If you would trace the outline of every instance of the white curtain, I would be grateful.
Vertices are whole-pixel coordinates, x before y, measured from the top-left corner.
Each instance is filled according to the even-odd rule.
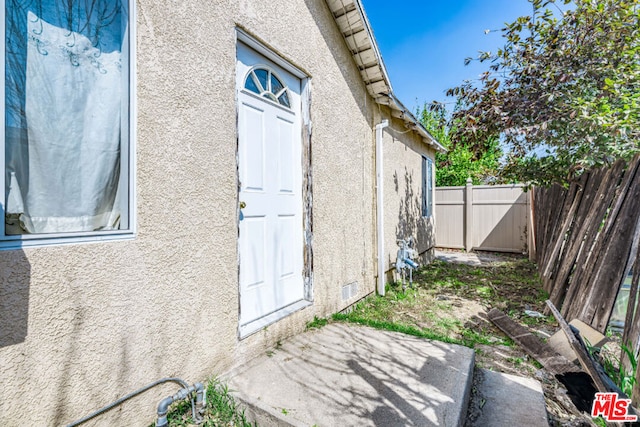
[[[26,134],[17,131],[15,139],[7,137],[8,151],[9,189],[6,212],[11,217],[18,218],[22,232],[37,233],[71,232],[116,229],[120,220],[120,204],[118,198],[120,163],[122,65],[120,51],[105,53],[93,46],[89,39],[80,34],[49,24],[29,11],[25,98]],[[28,161],[24,157],[25,136],[28,144]],[[7,225],[7,233],[16,231]]]

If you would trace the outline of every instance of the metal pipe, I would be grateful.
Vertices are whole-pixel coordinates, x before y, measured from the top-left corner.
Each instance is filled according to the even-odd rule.
[[[173,396],[164,398],[159,404],[157,410],[157,414],[156,427],[163,427],[168,425],[168,421],[167,416],[168,410],[171,404],[175,401]]]
[[[383,129],[389,126],[389,121],[385,119],[375,126],[376,134],[376,167],[377,207],[376,211],[377,215],[377,245],[378,277],[377,289],[379,295],[385,296],[385,274],[384,234],[384,191],[383,186],[384,182],[383,143]]]
[[[173,382],[188,390],[189,386],[183,379],[172,377],[168,377],[156,381],[131,393],[96,411],[82,418],[67,425],[67,427],[74,427],[82,424],[108,411],[130,399],[158,385],[169,382]]]
[[[186,399],[189,395],[195,391],[195,387],[192,387],[180,389],[177,393],[172,396],[166,397],[159,402],[158,407],[158,418],[156,421],[156,427],[165,427],[169,425],[169,421],[167,418],[167,414],[172,403],[177,401]],[[193,398],[191,401],[191,413],[193,417],[196,422],[200,420],[199,417],[196,420],[196,410],[193,404]]]
[[[206,390],[204,384],[200,383],[196,383],[194,386],[196,390],[196,403],[195,401],[196,410],[199,415],[203,415],[206,404]]]
[[[167,415],[171,404],[177,401],[183,400],[187,398],[195,392],[196,394],[196,405],[191,397],[192,417],[196,424],[200,424],[203,420],[202,416],[206,402],[206,392],[203,383],[196,383],[195,385],[179,390],[175,395],[167,397],[160,402],[157,409],[157,414],[156,427],[164,427],[168,426],[168,420]]]

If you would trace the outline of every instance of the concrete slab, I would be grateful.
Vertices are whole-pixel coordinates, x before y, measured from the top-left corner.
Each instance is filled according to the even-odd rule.
[[[543,391],[540,383],[532,378],[526,378],[503,373],[495,372],[479,368],[480,381],[476,383],[477,390],[474,396],[470,410],[474,419],[470,424],[470,427],[511,427],[515,426],[524,427],[549,427]]]
[[[499,262],[503,262],[506,258],[497,254],[492,253],[478,252],[449,251],[440,249],[435,249],[435,258],[442,261],[451,263],[464,264],[474,266],[487,266]]]
[[[273,352],[223,377],[239,399],[247,405],[249,415],[255,417],[260,426],[385,426],[460,426],[464,424],[470,391],[474,364],[474,352],[468,348],[360,326],[336,323],[298,335]]]
[[[594,347],[600,347],[608,341],[607,337],[587,324],[577,319],[575,319],[568,323],[579,330],[581,335],[584,340]],[[578,358],[569,343],[565,333],[561,329],[549,338],[548,343],[553,349],[574,363],[578,363]]]

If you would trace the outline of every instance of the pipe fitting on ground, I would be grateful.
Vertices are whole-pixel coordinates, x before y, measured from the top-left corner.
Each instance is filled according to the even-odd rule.
[[[195,404],[196,408],[196,411],[199,416],[199,420],[193,420],[197,423],[203,422],[202,417],[204,413],[206,406],[206,390],[204,384],[200,383],[197,383],[194,385],[196,393],[196,400]]]
[[[173,396],[164,398],[159,404],[157,411],[157,416],[156,427],[164,427],[168,426],[168,422],[167,415],[170,406],[174,401]]]
[[[164,427],[168,426],[168,422],[167,415],[171,404],[178,401],[189,399],[191,400],[192,418],[195,424],[201,424],[204,420],[202,416],[206,405],[206,389],[202,383],[196,383],[195,385],[186,387],[181,389],[172,396],[167,397],[160,401],[157,410],[157,416],[156,427]],[[195,406],[193,395],[195,393],[196,397]]]

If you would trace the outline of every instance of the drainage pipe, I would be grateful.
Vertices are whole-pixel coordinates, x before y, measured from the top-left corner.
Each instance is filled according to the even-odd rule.
[[[82,418],[67,425],[67,427],[75,427],[84,423],[108,411],[130,399],[140,394],[141,394],[154,387],[169,382],[173,382],[178,384],[185,389],[189,389],[189,385],[183,379],[172,377],[168,377],[156,381],[131,393],[96,411]],[[191,408],[194,412],[194,421],[195,419],[195,409]],[[201,383],[197,383],[201,385],[203,391],[204,389]]]
[[[377,204],[376,208],[377,224],[377,253],[378,273],[377,290],[379,295],[385,296],[385,265],[384,242],[384,191],[383,184],[384,176],[383,165],[383,131],[389,124],[389,120],[384,120],[375,126],[376,132],[376,187],[377,191],[376,196]]]

